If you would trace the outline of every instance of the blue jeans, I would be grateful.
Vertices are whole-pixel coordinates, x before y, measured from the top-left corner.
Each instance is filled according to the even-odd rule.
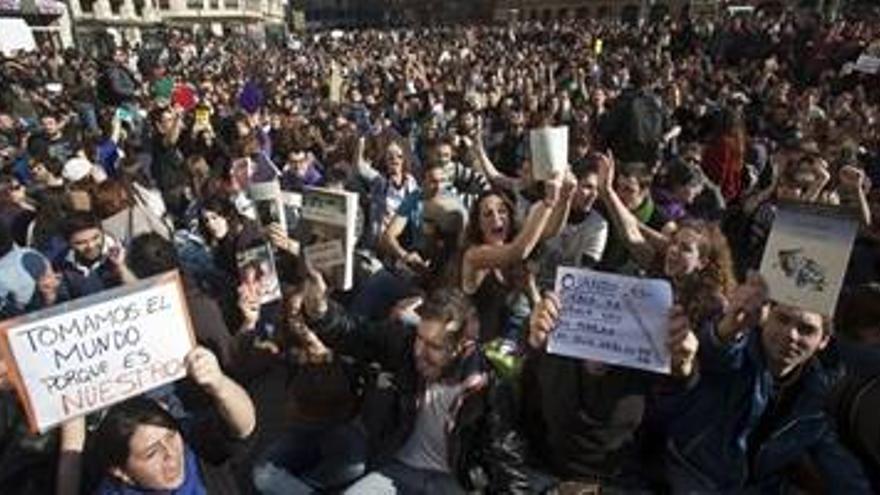
[[[366,469],[366,440],[361,428],[352,422],[335,424],[311,425],[303,424],[292,426],[286,434],[269,446],[255,463],[252,473],[252,480],[257,491],[264,495],[290,495],[311,494],[321,490],[343,487],[363,475]]]
[[[367,475],[345,491],[343,495],[433,495],[437,494],[450,495],[465,495],[465,491],[451,474],[443,472],[416,468],[395,461],[390,464]]]

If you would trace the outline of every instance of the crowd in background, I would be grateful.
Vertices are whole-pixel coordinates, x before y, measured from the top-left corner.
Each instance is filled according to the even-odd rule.
[[[96,59],[75,50],[21,53],[0,63],[0,316],[10,318],[177,269],[182,276],[198,346],[187,358],[188,378],[40,435],[31,434],[4,370],[0,400],[0,493],[265,493],[876,493],[880,486],[880,423],[870,416],[880,400],[880,156],[880,79],[854,65],[880,36],[876,21],[824,20],[811,14],[784,12],[630,25],[590,20],[312,33],[288,46],[262,46],[242,37],[200,38],[169,30],[160,49],[122,45]],[[668,376],[546,353],[561,308],[553,283],[560,265],[670,281],[674,295],[667,345],[673,371]],[[786,203],[818,203],[853,217],[860,223],[835,315],[772,301],[758,269],[777,210]],[[307,260],[295,225],[261,224],[248,190],[252,183],[277,181],[285,192],[317,187],[358,192],[359,221],[354,287],[346,292],[328,282]],[[284,296],[280,304],[266,306],[237,268],[237,254],[264,242],[272,246]],[[530,155],[529,130],[549,126],[568,126],[570,171],[538,181]]]

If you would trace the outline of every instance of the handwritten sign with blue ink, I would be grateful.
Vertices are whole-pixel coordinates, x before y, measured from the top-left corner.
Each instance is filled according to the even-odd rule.
[[[583,269],[559,267],[556,280],[556,291],[562,304],[558,325],[549,337],[548,352],[565,356],[592,360],[610,364],[668,374],[670,373],[670,358],[666,345],[668,333],[668,315],[672,305],[672,292],[669,281],[629,277]]]

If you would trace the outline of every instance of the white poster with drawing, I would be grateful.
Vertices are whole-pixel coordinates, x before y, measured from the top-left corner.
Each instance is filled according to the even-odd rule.
[[[787,205],[778,209],[762,260],[760,271],[767,282],[771,298],[776,301],[797,306],[831,316],[835,309],[858,226],[858,220],[841,209]]]
[[[556,174],[563,173],[568,170],[569,129],[566,125],[561,127],[547,127],[530,130],[530,147],[533,176],[536,181],[545,181],[551,178]]]
[[[598,361],[604,363],[668,374],[670,373],[670,357],[666,344],[668,336],[668,315],[673,303],[672,290],[668,281],[630,277],[577,268],[559,267],[556,280],[556,291],[560,298],[561,308],[559,321],[548,342],[548,352],[565,356]]]

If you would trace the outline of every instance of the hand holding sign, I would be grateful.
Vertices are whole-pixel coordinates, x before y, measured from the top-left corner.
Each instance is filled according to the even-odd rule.
[[[259,319],[261,303],[260,286],[258,282],[245,282],[240,285],[238,291],[238,306],[243,318],[242,327],[246,331],[255,329]]]
[[[559,318],[560,303],[558,297],[555,293],[547,293],[537,304],[530,315],[528,341],[530,346],[535,349],[543,349],[547,346],[548,337],[555,327]]]
[[[540,307],[532,321],[530,337],[531,344],[540,344],[544,334],[549,333],[547,351],[555,354],[662,373],[689,372],[695,345],[688,326],[679,320],[669,321],[672,305],[672,291],[668,281],[635,278],[583,269],[559,267],[557,274],[556,290],[559,295],[558,320],[554,318],[554,305]],[[555,330],[549,330],[555,319]]]
[[[302,303],[304,313],[307,317],[315,319],[321,318],[326,312],[328,308],[327,293],[327,286],[322,275],[306,261],[308,276],[305,287]]]
[[[562,174],[557,174],[544,182],[544,201],[548,208],[553,208],[558,202],[560,198],[562,186]]]

